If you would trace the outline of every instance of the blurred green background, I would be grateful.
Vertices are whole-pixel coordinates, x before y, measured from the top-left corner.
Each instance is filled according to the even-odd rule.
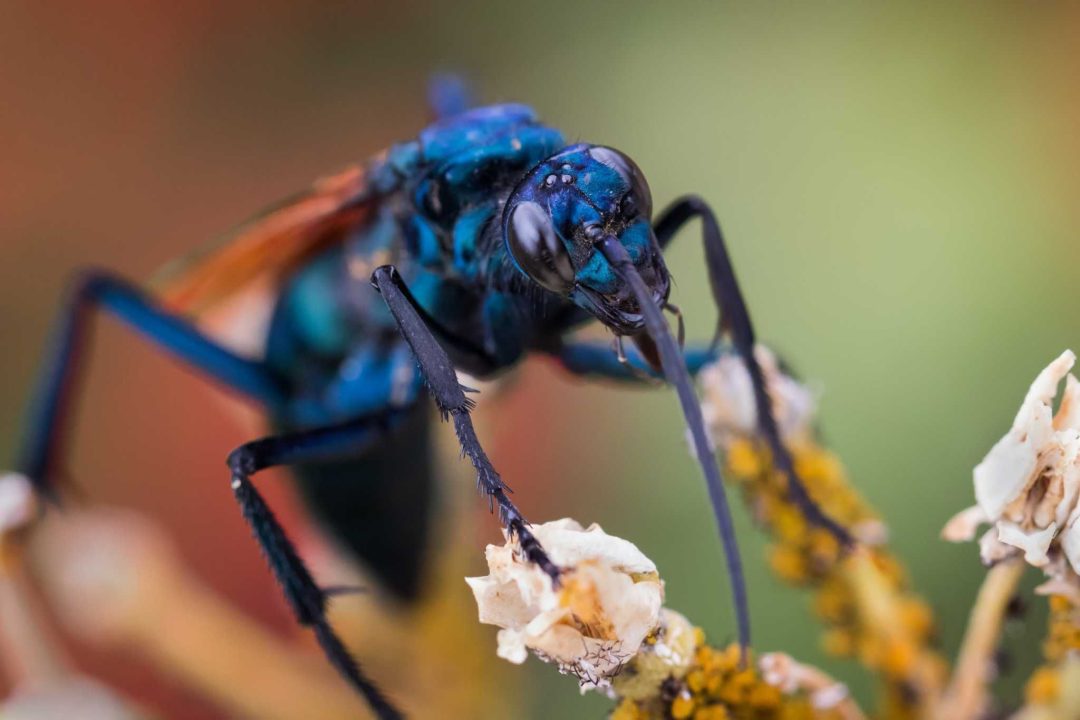
[[[889,522],[893,545],[938,613],[943,648],[953,654],[981,574],[975,546],[946,546],[937,535],[947,517],[971,503],[970,469],[1005,430],[1036,371],[1078,339],[1080,188],[1079,6],[1060,3],[773,4],[707,3],[284,3],[15,2],[0,6],[0,131],[4,140],[0,182],[0,452],[10,458],[42,344],[65,277],[79,265],[105,265],[138,278],[312,179],[419,131],[426,119],[425,83],[433,69],[465,72],[485,101],[524,100],[571,138],[611,144],[631,154],[648,175],[658,207],[686,191],[704,195],[719,211],[760,334],[821,391],[822,427],[861,490]],[[697,470],[686,453],[678,405],[671,394],[582,385],[537,362],[504,399],[482,406],[499,464],[533,518],[572,516],[634,540],[661,567],[671,604],[721,639],[734,634],[719,548]],[[213,564],[212,525],[219,519],[244,536],[224,488],[221,459],[243,437],[207,398],[213,393],[112,328],[100,333],[73,466],[90,496],[140,507],[191,538],[184,551],[216,587],[278,626],[288,623],[253,549],[227,568]],[[763,565],[763,542],[738,506],[758,648],[785,650],[838,674],[867,699],[871,687],[856,666],[824,657],[806,596],[780,586]],[[530,661],[517,700],[524,717],[599,717],[608,705],[601,697],[578,698],[574,683]],[[669,261],[692,336],[706,337],[714,321],[696,235],[688,231],[674,244]],[[1011,695],[1034,662],[1044,625],[1040,601],[1024,623],[1010,627],[1008,645],[1015,653]],[[476,510],[475,550],[497,537],[494,522]],[[173,717],[199,717],[173,689]],[[118,661],[89,656],[90,669]],[[531,427],[528,444],[514,427]]]

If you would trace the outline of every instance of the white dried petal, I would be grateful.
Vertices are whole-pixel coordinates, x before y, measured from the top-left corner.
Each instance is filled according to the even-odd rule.
[[[841,703],[849,698],[850,694],[847,686],[841,683],[836,683],[816,691],[811,694],[811,704],[816,710],[823,711],[834,709]]]
[[[799,666],[792,657],[784,653],[774,652],[763,655],[759,661],[759,669],[765,682],[788,694],[795,692],[799,687]]]
[[[861,544],[870,547],[876,547],[885,545],[889,539],[889,530],[887,525],[880,520],[873,518],[859,521],[853,525],[850,529],[852,536]]]
[[[1075,508],[1065,524],[1065,527],[1059,535],[1059,542],[1065,557],[1074,572],[1080,573],[1080,508]]]
[[[757,431],[757,409],[749,372],[739,356],[728,354],[701,369],[698,378],[703,395],[702,412],[712,438],[722,443],[734,437],[750,435]],[[799,437],[809,432],[816,410],[816,397],[807,387],[780,371],[776,358],[767,348],[759,345],[755,347],[755,355],[762,370],[772,403],[779,430],[784,438]]]
[[[1043,583],[1035,588],[1035,593],[1041,595],[1058,595],[1066,597],[1075,605],[1080,605],[1080,578],[1063,555],[1057,554],[1051,558],[1050,564],[1042,568],[1048,579]]]
[[[1071,428],[1075,429],[1080,428],[1080,383],[1074,375],[1070,374],[1066,377],[1066,384],[1058,411],[1054,416],[1053,425],[1056,430],[1061,430]]]
[[[1051,543],[1056,533],[1056,527],[1052,526],[1039,530],[1026,531],[1017,524],[1006,521],[999,521],[997,525],[998,541],[1024,551],[1026,562],[1037,567],[1043,567],[1049,562],[1048,551]]]
[[[20,473],[7,473],[0,476],[0,535],[13,531],[27,524],[34,518],[36,511],[36,503],[35,494],[30,480]]]
[[[989,522],[989,518],[978,504],[956,514],[948,521],[942,531],[942,538],[950,542],[963,542],[973,540],[979,525]]]
[[[520,664],[524,663],[528,655],[528,649],[525,644],[523,634],[514,630],[500,629],[497,634],[497,648],[496,652],[497,656],[514,664]]]
[[[787,695],[801,690],[808,693],[812,705],[816,710],[825,711],[834,709],[849,698],[850,694],[846,685],[837,682],[816,667],[799,663],[786,653],[767,653],[761,657],[758,665],[764,681]]]
[[[1053,575],[1047,580],[1034,589],[1035,594],[1045,596],[1053,595],[1066,597],[1075,605],[1080,605],[1080,580],[1073,572],[1064,575],[1058,574]]]
[[[980,557],[983,564],[989,566],[1015,555],[1018,553],[1018,549],[999,540],[997,531],[994,527],[983,534],[979,541],[980,549]]]
[[[1060,495],[1053,510],[1053,520],[1059,527],[1065,525],[1077,504],[1080,493],[1080,431],[1072,427],[1059,430],[1058,435],[1061,439],[1064,452],[1060,467],[1053,480],[1060,485],[1060,490],[1054,489]],[[1068,379],[1074,379],[1071,374]]]
[[[974,469],[975,498],[988,517],[995,519],[1000,518],[1007,506],[1022,495],[1035,480],[1045,465],[1040,456],[1054,449],[1053,441],[1054,429],[1051,404],[1059,383],[1068,373],[1075,361],[1075,355],[1070,351],[1066,351],[1039,374],[1031,386],[1014,420],[1012,428],[990,451],[984,460]]]
[[[553,561],[565,570],[559,588],[553,588],[549,577],[534,566],[518,559],[516,543],[486,547],[489,576],[465,579],[475,594],[481,622],[499,626],[498,655],[514,663],[523,662],[529,649],[546,661],[557,663],[561,670],[576,675],[583,688],[604,686],[638,650],[646,636],[658,626],[664,590],[654,564],[630,542],[604,533],[597,524],[585,529],[573,520],[566,519],[531,527]]]

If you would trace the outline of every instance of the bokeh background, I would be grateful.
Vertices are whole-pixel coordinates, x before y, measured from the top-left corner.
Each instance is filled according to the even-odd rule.
[[[103,265],[138,279],[318,176],[416,133],[426,122],[425,85],[432,70],[456,70],[470,77],[482,99],[527,101],[571,138],[607,143],[629,152],[647,172],[658,206],[685,192],[701,193],[718,208],[760,335],[820,389],[823,428],[861,490],[884,515],[915,582],[939,613],[942,646],[953,653],[982,572],[973,546],[948,546],[936,538],[944,520],[971,501],[970,469],[1007,427],[1033,375],[1064,348],[1080,345],[1080,202],[1080,52],[1080,10],[1069,4],[958,3],[797,5],[708,3],[254,2],[9,2],[0,7],[0,457],[10,458],[21,429],[21,413],[66,276],[81,265]],[[633,539],[656,561],[667,581],[668,601],[722,640],[733,632],[720,551],[697,470],[686,452],[677,402],[669,393],[589,386],[565,378],[544,361],[533,361],[502,396],[480,402],[488,443],[525,510],[535,519],[571,516]],[[209,585],[280,634],[296,632],[229,497],[222,459],[251,433],[223,409],[222,395],[109,324],[102,322],[79,422],[72,470],[89,501],[130,506],[156,518],[177,537],[184,557]],[[777,583],[763,564],[763,542],[738,506],[758,648],[786,650],[842,676],[866,699],[872,688],[857,667],[823,656],[806,597]],[[215,708],[125,651],[73,644],[81,667],[172,718],[217,717]],[[494,675],[507,687],[506,717],[599,717],[607,706],[602,697],[579,698],[573,682],[534,662]],[[696,236],[690,231],[672,247],[669,261],[692,336],[707,337],[714,319]],[[1026,620],[1011,627],[1012,691],[1034,662],[1044,621],[1035,602]],[[470,550],[470,571],[482,570],[482,546],[499,535],[478,501],[454,540]],[[267,482],[291,526],[304,524],[286,483]],[[446,481],[467,489],[471,482],[448,450]],[[494,628],[476,635],[494,653]]]

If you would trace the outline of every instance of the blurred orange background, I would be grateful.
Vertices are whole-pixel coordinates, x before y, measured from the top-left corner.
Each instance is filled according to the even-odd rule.
[[[981,571],[971,548],[944,547],[935,538],[943,519],[970,502],[970,468],[1005,428],[1034,372],[1080,335],[1075,269],[1080,261],[1080,140],[1079,9],[1069,4],[974,3],[899,7],[768,8],[726,4],[570,4],[202,2],[15,2],[0,7],[0,137],[4,138],[0,179],[0,448],[9,458],[21,431],[21,413],[65,279],[79,266],[102,265],[139,279],[319,176],[416,133],[428,119],[424,88],[432,70],[457,69],[472,78],[482,99],[528,101],[571,138],[596,140],[627,149],[649,174],[658,205],[691,190],[717,202],[761,334],[822,388],[825,432],[870,500],[882,510],[919,586],[940,611],[943,645],[954,650]],[[506,394],[479,410],[494,458],[530,517],[594,520],[642,545],[665,573],[671,602],[720,638],[732,634],[718,551],[673,398],[581,386],[534,362]],[[109,323],[100,322],[70,468],[90,501],[139,508],[177,536],[184,557],[212,587],[277,632],[293,635],[293,623],[228,493],[224,457],[251,433],[226,410],[221,394]],[[821,663],[867,693],[856,671],[822,658],[803,598],[774,582],[760,562],[761,542],[742,516],[759,641]],[[75,646],[86,671],[173,718],[219,717],[211,706],[124,653]],[[572,682],[533,666],[500,674],[518,680],[521,716],[596,717],[604,711],[602,698],[578,699]],[[696,243],[689,235],[673,248],[671,263],[693,335],[705,337],[713,319]],[[480,571],[482,543],[497,540],[496,526],[478,501],[464,538]],[[261,482],[289,525],[301,532],[302,516],[281,474]],[[1009,638],[1021,670],[1034,662],[1042,618],[1035,612],[1024,633]],[[544,442],[527,442],[516,427],[542,427]],[[471,480],[457,468],[447,474],[467,490]]]

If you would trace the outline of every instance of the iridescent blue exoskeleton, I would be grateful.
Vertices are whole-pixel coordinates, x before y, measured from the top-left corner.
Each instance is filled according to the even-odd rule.
[[[714,214],[699,197],[680,198],[653,222],[652,198],[642,170],[622,152],[599,144],[566,145],[562,133],[539,122],[525,105],[456,108],[452,93],[443,95],[443,115],[416,138],[315,185],[309,192],[280,204],[238,231],[233,241],[186,264],[154,296],[107,272],[85,272],[73,287],[32,407],[18,468],[47,496],[57,497],[61,440],[89,308],[99,308],[121,319],[144,337],[264,408],[275,434],[240,446],[228,458],[233,491],[299,621],[312,627],[331,662],[364,695],[381,718],[401,715],[348,654],[326,620],[327,592],[315,582],[253,484],[252,475],[270,466],[295,465],[308,506],[336,531],[390,592],[407,600],[419,591],[432,485],[427,443],[429,398],[453,425],[464,453],[477,470],[479,487],[519,543],[523,556],[558,582],[560,570],[550,561],[483,450],[470,420],[471,401],[455,370],[486,378],[507,369],[532,352],[549,355],[571,373],[633,382],[665,379],[677,389],[725,544],[742,644],[748,644],[749,629],[741,569],[723,490],[689,378],[722,349],[719,344],[682,349],[673,338],[662,312],[679,313],[668,300],[672,283],[661,251],[686,222],[700,219],[710,284],[722,318],[717,328],[750,369],[761,435],[790,481],[791,494],[811,519],[848,541],[846,532],[823,516],[804,491],[776,428],[761,371],[753,356],[754,334]],[[210,338],[196,322],[199,312],[256,283],[271,288],[275,304],[260,358],[242,357]],[[616,348],[572,340],[571,330],[597,319],[616,336]],[[629,356],[623,351],[623,337],[635,344]]]

